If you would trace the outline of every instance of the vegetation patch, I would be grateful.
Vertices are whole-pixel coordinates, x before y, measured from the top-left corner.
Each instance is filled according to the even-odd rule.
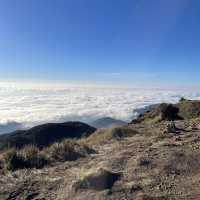
[[[45,150],[46,154],[47,154],[49,159],[53,161],[62,161],[60,162],[69,161],[74,161],[82,157],[84,157],[94,152],[93,150],[84,144],[79,143],[74,140],[65,140],[59,143],[55,143]]]
[[[111,140],[120,140],[127,137],[131,137],[139,133],[137,131],[133,129],[128,127],[129,126],[122,126],[120,127],[116,127],[108,129],[100,129],[98,130],[93,134],[89,137],[83,140],[87,143],[94,144],[104,143],[107,142]]]
[[[41,168],[48,164],[48,161],[46,157],[43,152],[40,151],[36,146],[32,145],[27,145],[29,146],[25,146],[25,148],[20,151],[20,153],[24,159],[26,164],[26,168]]]
[[[177,107],[171,104],[166,104],[164,103],[160,105],[159,110],[161,116],[161,120],[172,121],[182,119],[178,114],[179,110]]]
[[[3,156],[3,160],[4,166],[7,170],[11,170],[12,171],[26,167],[26,164],[24,159],[15,149],[11,149],[7,151],[6,151]]]
[[[11,149],[6,151],[3,155],[3,161],[4,167],[5,169],[13,171],[18,169],[29,168],[41,168],[47,165],[48,161],[45,157],[39,150],[37,147],[30,145],[32,146],[27,146],[22,150]]]
[[[79,143],[73,140],[65,140],[59,143],[55,143],[49,147],[46,148],[41,150],[37,147],[33,145],[30,145],[26,146],[22,149],[15,149],[13,148],[8,150],[4,152],[1,161],[1,167],[7,170],[15,171],[15,170],[27,168],[31,169],[32,168],[42,168],[47,165],[56,162],[74,161],[82,157],[84,157],[92,153],[95,153],[95,151],[86,145],[84,144]]]
[[[139,115],[140,116],[136,119],[131,122],[133,123],[154,123],[164,121],[184,120],[186,120],[198,118],[200,117],[200,101],[198,100],[189,100],[182,98],[181,98],[179,102],[176,104],[172,104],[162,103],[155,107],[151,108],[148,110],[143,114]]]

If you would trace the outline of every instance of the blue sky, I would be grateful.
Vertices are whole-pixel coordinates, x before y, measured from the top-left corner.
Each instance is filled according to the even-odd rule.
[[[0,0],[0,80],[53,80],[109,84],[128,85],[200,85],[200,80],[199,78],[200,70],[200,0],[194,0],[80,0]]]

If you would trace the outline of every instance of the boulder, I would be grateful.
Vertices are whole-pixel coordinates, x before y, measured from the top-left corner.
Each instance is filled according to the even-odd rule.
[[[86,176],[81,180],[80,180],[73,185],[73,187],[75,190],[76,191],[82,189],[89,189],[101,191],[102,190],[111,189],[114,183],[120,178],[120,174],[118,173],[111,172],[104,169],[99,169],[99,170]]]

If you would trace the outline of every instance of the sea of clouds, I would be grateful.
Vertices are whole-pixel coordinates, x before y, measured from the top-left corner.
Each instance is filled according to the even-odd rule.
[[[86,122],[90,122],[93,120],[104,117],[110,117],[127,121],[129,121],[135,117],[137,113],[132,112],[134,109],[161,102],[177,102],[182,96],[193,99],[200,99],[200,90],[190,88],[190,89],[142,88],[126,88],[91,86],[83,86],[60,84],[36,84],[1,82],[0,85],[0,133],[4,133],[14,131],[14,130],[27,128],[36,125],[48,122],[61,122],[75,120]]]

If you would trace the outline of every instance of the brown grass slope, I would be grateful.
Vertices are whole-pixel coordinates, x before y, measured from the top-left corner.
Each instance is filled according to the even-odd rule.
[[[66,152],[70,152],[67,147],[57,145],[43,152],[56,160],[53,165],[47,165],[40,169],[22,169],[14,171],[2,171],[0,178],[0,199],[15,200],[27,199],[38,200],[91,200],[119,200],[123,199],[132,200],[160,200],[199,199],[200,195],[199,189],[200,183],[200,119],[176,121],[176,126],[180,132],[166,132],[167,123],[165,121],[153,124],[133,124],[115,129],[101,130],[101,133],[92,135],[89,138],[78,140],[75,144],[72,142],[66,144],[80,153],[86,151],[81,149],[86,145],[92,146],[96,153],[92,154],[88,154],[76,160],[66,159],[62,155]],[[53,154],[48,152],[53,150]],[[77,143],[80,144],[76,148]],[[33,149],[29,151],[37,151]]]
[[[191,101],[183,99],[178,104],[161,104],[147,112],[132,123],[128,125],[106,129],[100,129],[87,137],[73,140],[65,140],[55,143],[48,147],[41,149],[32,145],[27,146],[19,150],[11,149],[0,154],[0,199],[13,200],[27,199],[32,200],[120,200],[124,199],[129,200],[196,200],[200,199],[200,118],[200,101]],[[172,119],[175,123],[169,123]]]

